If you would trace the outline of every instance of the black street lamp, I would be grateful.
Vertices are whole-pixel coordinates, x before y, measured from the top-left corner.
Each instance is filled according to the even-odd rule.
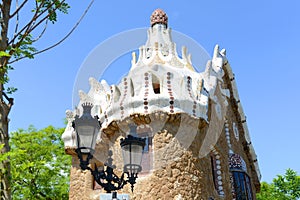
[[[82,104],[83,110],[83,114],[79,117],[77,114],[73,123],[73,128],[75,129],[77,138],[77,147],[76,152],[80,161],[80,166],[82,170],[90,170],[96,182],[101,186],[102,186],[107,193],[121,189],[128,183],[132,184],[131,185],[132,192],[134,187],[138,173],[142,171],[141,162],[143,149],[145,145],[145,139],[140,138],[129,135],[124,139],[121,139],[120,144],[122,149],[124,165],[124,171],[119,178],[113,171],[114,167],[112,161],[112,151],[109,151],[109,156],[108,160],[105,164],[106,170],[98,170],[95,163],[95,168],[94,170],[89,167],[89,162],[93,157],[95,150],[96,141],[101,125],[99,121],[97,116],[93,117],[91,115],[91,110],[93,106],[90,102]],[[126,173],[126,179],[124,178]]]

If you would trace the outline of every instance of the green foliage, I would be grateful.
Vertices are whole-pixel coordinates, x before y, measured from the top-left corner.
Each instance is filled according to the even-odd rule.
[[[9,57],[12,56],[8,53],[4,51],[0,51],[0,57]]]
[[[271,184],[265,183],[267,182],[262,182],[261,187],[261,192],[257,194],[257,199],[260,200],[296,200],[300,198],[300,176],[298,176],[296,172],[290,169],[287,169],[285,174],[283,176],[278,174],[277,178],[274,178],[272,183]]]
[[[65,154],[63,143],[60,138],[64,129],[57,129],[51,126],[38,130],[31,126],[26,130],[21,129],[15,132],[11,133],[11,137],[10,141],[11,151],[5,154],[0,154],[0,161],[5,160],[9,155],[11,164],[11,183],[13,199],[68,199],[69,181],[69,171],[71,163],[71,157]]]
[[[14,87],[7,87],[6,92],[7,94],[11,94],[17,91],[18,89]]]
[[[35,9],[32,10],[32,12],[35,12],[42,13],[46,11],[49,16],[48,20],[49,19],[52,23],[55,23],[57,20],[57,15],[56,10],[57,10],[65,14],[67,14],[70,7],[68,4],[63,1],[59,0],[36,0],[39,10]]]
[[[20,44],[16,47],[8,46],[8,50],[11,52],[13,52],[12,56],[17,59],[22,57],[26,57],[33,60],[34,56],[33,54],[38,50],[32,46],[34,40],[31,34],[25,35],[20,34],[18,38],[18,39],[20,42]]]
[[[49,16],[49,20],[53,23],[55,23],[57,20],[57,13],[55,11],[56,9],[66,14],[69,7],[69,5],[65,3],[61,3],[60,1],[56,1],[53,7],[55,8],[48,9]],[[48,1],[51,2],[53,1]],[[47,2],[46,3],[47,5]]]

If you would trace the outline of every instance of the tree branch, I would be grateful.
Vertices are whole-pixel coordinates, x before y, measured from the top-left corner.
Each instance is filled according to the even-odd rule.
[[[53,10],[49,11],[50,8],[54,5],[56,1],[53,1],[48,7],[47,5],[47,9],[44,10],[38,14],[40,10],[44,3],[44,1],[42,1],[38,7],[37,6],[36,11],[34,15],[30,21],[24,28],[27,26],[27,27],[24,33],[16,44],[13,44],[14,47],[20,47],[24,39],[37,27],[44,21],[49,18],[50,15],[58,9],[60,8],[60,4],[61,6],[65,1],[66,0],[62,0],[58,6],[56,6]],[[36,20],[46,12],[48,11],[49,13],[36,24],[35,25]],[[14,38],[12,41],[16,39],[17,36],[21,34],[21,31],[22,33],[24,29],[22,29]],[[12,55],[14,51],[15,50],[11,50],[9,53]],[[27,57],[26,55],[25,57]]]
[[[38,14],[40,10],[44,4],[44,2],[43,0],[37,8],[36,6],[36,10],[33,16],[29,22],[8,42],[8,45],[12,45],[13,44],[15,39],[26,29],[26,30],[21,39],[23,39],[29,34],[28,30],[30,30],[30,27],[34,22],[39,17],[47,11],[48,11],[48,10],[54,3],[54,2],[47,7],[47,9],[46,9],[39,14]],[[13,45],[16,46],[17,46],[17,44]]]
[[[19,13],[19,12],[22,8],[28,1],[29,0],[26,0],[18,7],[17,8],[14,12],[14,13],[9,16],[9,18],[13,18],[15,15]]]
[[[65,37],[64,37],[56,43],[44,49],[34,53],[32,54],[35,55],[42,53],[51,49],[57,46],[67,39],[75,30],[81,22],[87,13],[94,2],[94,0],[91,0],[88,6],[82,15],[73,27]],[[19,58],[18,58],[9,62],[9,64],[13,63],[22,59],[27,58],[24,56]]]
[[[48,20],[46,20],[45,25],[42,31],[39,36],[35,38],[32,42],[35,42],[39,40],[44,34],[47,28],[48,22]]]
[[[13,98],[9,98],[5,92],[3,90],[2,94],[8,102],[8,104],[5,103],[7,107],[8,111],[8,114],[10,112],[11,108],[12,107],[14,103],[14,99]]]
[[[54,12],[55,12],[55,10],[59,8],[56,8],[56,9],[52,11],[50,12],[36,24],[33,25],[29,30],[30,33],[32,31],[44,21],[49,18],[50,15]]]
[[[19,20],[19,12],[17,12],[16,15],[17,15],[16,18],[16,23],[15,27],[14,36],[16,36],[18,30]],[[18,10],[18,0],[16,0],[16,6]]]
[[[66,1],[64,0],[62,0],[59,5],[60,6],[58,6],[51,11],[48,10],[56,3],[54,2],[46,8],[48,9],[46,9],[40,13],[37,17],[37,19],[43,14],[47,11],[49,11],[49,13],[36,24],[32,27],[31,26],[30,32],[36,28],[36,27],[44,21],[49,18],[50,15],[54,13],[57,9],[59,9],[61,5]]]

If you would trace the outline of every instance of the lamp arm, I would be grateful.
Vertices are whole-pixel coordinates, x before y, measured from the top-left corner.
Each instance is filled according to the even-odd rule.
[[[117,183],[118,186],[117,187],[118,189],[117,190],[121,189],[129,182],[126,180],[124,180],[124,177],[125,173],[122,173],[121,177],[119,179],[118,176],[114,174],[114,182]]]
[[[95,168],[94,170],[90,170],[95,180],[98,184],[104,188],[108,187],[105,185],[108,185],[100,180],[106,180],[107,177],[104,170],[99,171],[96,165],[95,163]]]
[[[95,180],[105,191],[109,193],[112,191],[118,190],[123,188],[128,182],[129,181],[124,180],[124,173],[122,173],[122,175],[120,178],[114,173],[112,168],[110,166],[106,166],[106,170],[101,170],[99,171],[95,163],[95,168],[94,170],[90,169],[91,172],[94,177]],[[103,182],[104,179],[107,182]]]

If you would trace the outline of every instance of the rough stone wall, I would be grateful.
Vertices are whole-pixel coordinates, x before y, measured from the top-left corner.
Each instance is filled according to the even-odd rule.
[[[70,172],[70,186],[69,199],[72,200],[99,200],[100,191],[98,190],[94,190],[94,182],[93,177],[90,172],[90,171],[87,170],[83,171],[80,169],[79,162],[78,158],[74,155],[72,159],[72,164]]]
[[[154,152],[158,152],[168,144],[168,151],[163,151],[163,155],[154,153],[154,157],[155,162],[169,157],[174,158],[167,161],[156,169],[151,175],[138,179],[133,193],[131,199],[202,199],[207,199],[209,192],[206,187],[208,181],[212,180],[205,175],[205,167],[208,160],[200,159],[193,155],[192,151],[186,151],[186,149],[180,147],[179,141],[174,140],[173,134],[166,130],[154,135]],[[121,192],[131,193],[128,186]]]
[[[175,199],[173,200],[194,199],[201,199],[206,200],[210,197],[216,200],[232,199],[230,178],[228,161],[229,149],[224,128],[217,142],[214,146],[220,156],[221,168],[221,174],[223,185],[224,196],[219,195],[214,185],[212,161],[211,160],[211,154],[206,155],[205,157],[199,158],[199,151],[208,129],[208,125],[200,127],[191,145],[187,148],[180,142],[176,136],[180,121],[170,123],[166,123],[161,131],[155,134],[153,138],[153,169],[151,173],[139,177],[134,187],[133,194],[129,184],[125,186],[123,190],[118,191],[118,193],[126,193],[130,194],[130,198],[134,200],[145,199],[154,200],[159,199],[164,200]],[[94,181],[89,171],[82,172],[78,166],[79,162],[76,156],[74,157],[71,171],[70,192],[70,199],[74,200],[81,199],[99,199],[100,193],[106,192],[100,189],[94,190]],[[250,167],[250,162],[248,159],[243,147],[243,131],[239,130],[240,137],[239,142],[234,136],[232,124],[234,122],[238,124],[233,108],[229,107],[227,114],[227,121],[229,125],[230,139],[233,151],[243,157],[248,168]],[[121,169],[122,161],[119,142],[120,134],[115,134],[106,139],[105,143],[109,141],[115,144],[112,146],[114,163],[118,169]],[[97,149],[103,152],[105,148],[98,145]],[[255,189],[252,182],[252,190],[255,197]],[[122,173],[117,169],[116,174],[120,175]],[[249,168],[247,172],[251,172]],[[249,175],[251,179],[251,173]]]

